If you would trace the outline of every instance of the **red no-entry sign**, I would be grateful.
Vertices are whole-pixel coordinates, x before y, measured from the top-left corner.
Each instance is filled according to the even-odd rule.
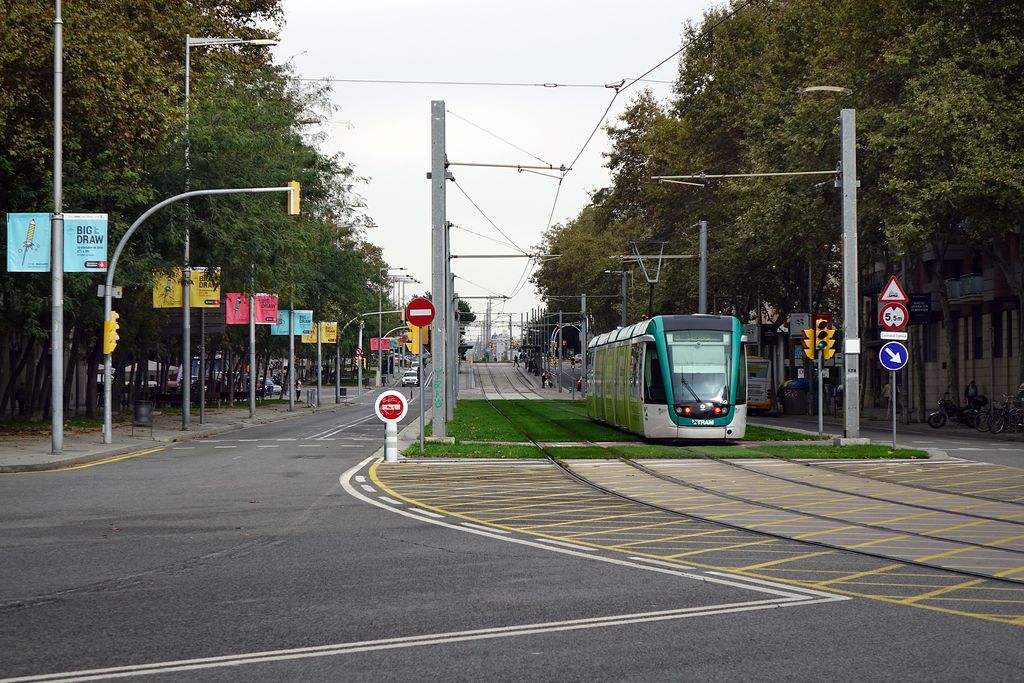
[[[399,392],[391,390],[382,393],[377,398],[374,405],[376,414],[379,419],[385,422],[397,422],[404,418],[408,409],[408,400]]]
[[[424,327],[430,324],[433,320],[435,316],[435,310],[434,306],[430,300],[423,298],[416,298],[409,302],[406,311],[406,319],[408,323],[417,327]]]

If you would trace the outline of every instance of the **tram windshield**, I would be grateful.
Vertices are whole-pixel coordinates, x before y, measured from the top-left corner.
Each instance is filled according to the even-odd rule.
[[[667,332],[667,337],[674,397],[677,402],[703,401],[728,402],[729,396],[728,384],[731,365],[731,333],[712,330],[683,330]]]

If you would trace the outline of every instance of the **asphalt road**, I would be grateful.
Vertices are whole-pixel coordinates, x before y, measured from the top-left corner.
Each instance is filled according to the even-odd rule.
[[[504,681],[541,680],[621,681],[626,680],[1020,680],[1024,672],[1019,628],[882,602],[793,593],[791,589],[724,577],[717,581],[626,559],[611,561],[573,550],[462,526],[396,508],[373,489],[360,465],[381,445],[383,430],[365,404],[253,428],[113,463],[71,471],[0,476],[0,679],[124,667],[94,674],[73,674],[46,680],[99,680],[119,675],[179,681],[384,680]]]

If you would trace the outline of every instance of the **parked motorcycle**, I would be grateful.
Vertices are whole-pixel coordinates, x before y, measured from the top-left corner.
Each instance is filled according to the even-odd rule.
[[[947,397],[938,401],[939,410],[930,414],[927,421],[932,428],[942,428],[948,420],[971,427],[977,428],[980,417],[980,413],[976,403],[970,406],[959,406]]]

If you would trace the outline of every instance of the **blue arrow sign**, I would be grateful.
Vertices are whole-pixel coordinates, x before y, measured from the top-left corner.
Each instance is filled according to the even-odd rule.
[[[902,369],[907,364],[909,355],[906,348],[902,343],[895,341],[890,341],[882,346],[879,353],[879,360],[884,368],[894,371]]]

